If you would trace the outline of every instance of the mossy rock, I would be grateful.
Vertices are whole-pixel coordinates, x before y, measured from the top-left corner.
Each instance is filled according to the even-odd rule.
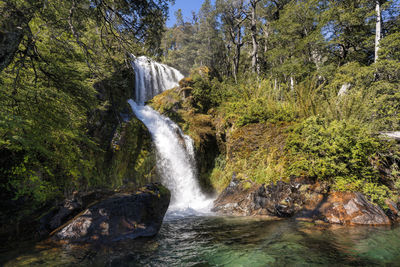
[[[226,153],[224,159],[224,165],[216,164],[215,168],[212,170],[210,179],[213,186],[220,192],[228,185],[232,176],[242,180],[249,180],[258,184],[265,184],[274,183],[281,180],[287,181],[290,177],[285,177],[285,170],[288,159],[284,149],[286,144],[288,128],[291,124],[285,123],[274,124],[270,123],[256,123],[237,128],[233,128],[227,132],[226,139]]]
[[[96,159],[96,167],[94,171],[98,177],[97,186],[103,186],[111,188],[122,187],[129,187],[132,191],[145,184],[156,180],[155,169],[155,155],[150,134],[144,124],[135,117],[127,101],[134,98],[135,75],[132,69],[122,65],[120,71],[114,73],[108,78],[96,84],[95,87],[98,92],[98,98],[101,103],[102,107],[94,112],[89,125],[89,133],[100,146],[101,150],[94,155]]]
[[[111,144],[110,154],[109,175],[112,181],[115,181],[115,186],[129,186],[134,188],[145,184],[149,182],[157,181],[155,166],[156,162],[154,149],[152,143],[151,136],[147,129],[142,122],[135,118],[133,118],[128,122],[124,123],[118,128]]]
[[[213,169],[214,163],[214,158],[218,156],[219,150],[216,139],[215,128],[213,124],[213,115],[198,113],[196,109],[193,105],[193,100],[192,96],[185,97],[182,93],[184,90],[191,91],[193,88],[186,87],[192,83],[192,78],[186,78],[180,81],[182,87],[165,91],[161,94],[153,98],[149,103],[157,111],[171,119],[180,126],[183,131],[193,139],[195,147],[196,161],[198,165],[199,175],[199,181],[203,189],[207,191],[213,191],[209,178],[210,176],[210,170]]]
[[[182,79],[179,82],[179,84],[180,88],[191,87],[192,87],[193,83],[193,81],[192,77],[186,77]]]

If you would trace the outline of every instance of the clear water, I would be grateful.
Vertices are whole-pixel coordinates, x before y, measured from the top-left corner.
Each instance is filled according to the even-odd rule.
[[[111,247],[103,246],[83,246],[59,245],[40,243],[35,246],[25,247],[6,253],[0,254],[1,261],[6,266],[375,266],[379,265],[394,266],[400,266],[400,227],[361,227],[319,226],[309,223],[290,220],[272,221],[261,219],[214,217],[186,217],[181,219],[166,219],[158,236],[154,239],[144,239],[117,243]]]

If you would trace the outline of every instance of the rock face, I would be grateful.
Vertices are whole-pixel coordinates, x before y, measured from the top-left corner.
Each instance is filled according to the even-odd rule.
[[[87,209],[77,216],[69,223],[53,235],[53,238],[57,240],[63,240],[71,242],[82,242],[86,243],[101,242],[109,242],[118,241],[124,239],[134,239],[140,237],[150,237],[156,235],[160,228],[170,200],[170,192],[166,188],[159,184],[151,184],[141,189],[135,194],[119,194],[105,200]]]
[[[351,225],[389,225],[391,222],[382,209],[368,201],[361,193],[353,193],[329,192],[329,187],[325,184],[313,183],[306,181],[292,181],[288,183],[280,181],[275,185],[257,185],[248,181],[240,181],[236,179],[232,179],[231,183],[221,194],[214,203],[213,211],[223,214],[245,216],[253,216],[262,215],[280,217],[290,217],[294,216],[299,219],[324,221],[329,223],[333,223]]]

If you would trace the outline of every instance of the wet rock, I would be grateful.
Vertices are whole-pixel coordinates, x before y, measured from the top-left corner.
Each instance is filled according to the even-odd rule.
[[[234,178],[229,185],[220,195],[214,203],[213,211],[224,214],[245,216],[254,215],[264,215],[280,217],[290,217],[304,208],[304,203],[312,203],[307,199],[315,196],[311,193],[307,194],[311,187],[306,181],[293,181],[289,183],[278,181],[275,186],[273,183],[267,186],[263,185],[258,185],[249,181],[240,181]],[[314,194],[319,195],[319,193]]]
[[[254,215],[255,210],[259,204],[257,198],[258,192],[262,190],[262,186],[251,183],[253,182],[246,181],[244,182],[239,180],[234,176],[231,181],[227,188],[223,191],[214,203],[214,207],[212,210],[221,214],[241,216],[247,216]]]
[[[140,237],[150,237],[156,235],[160,228],[170,200],[170,192],[166,188],[159,184],[150,184],[143,188],[134,194],[118,194],[98,203],[87,209],[77,216],[71,221],[53,234],[54,240],[64,240],[70,242],[82,242],[86,243],[101,242],[111,242],[126,239],[134,239]]]
[[[388,207],[388,211],[387,209],[386,214],[391,220],[396,221],[400,221],[400,212],[397,204],[391,200],[389,199],[388,198],[385,202],[385,203]]]
[[[382,209],[368,201],[362,193],[355,193],[333,192],[328,197],[325,203],[323,203],[319,209],[319,213],[330,223],[352,225],[390,225],[391,222]]]
[[[329,186],[324,183],[312,183],[308,181],[299,181],[293,180],[288,183],[279,181],[275,184],[266,185],[258,185],[248,181],[240,181],[233,178],[230,184],[221,194],[214,203],[213,211],[220,213],[229,215],[250,216],[265,215],[279,217],[290,217],[295,216],[297,220],[306,221],[328,222],[330,223],[350,225],[386,225],[391,224],[390,220],[382,210],[382,209],[368,201],[362,193],[351,193],[329,192]],[[398,214],[397,206],[392,204],[393,213]]]
[[[111,196],[115,194],[115,191],[105,190],[97,190],[83,193],[81,192],[75,192],[71,198],[64,200],[61,204],[54,206],[51,210],[41,217],[38,223],[38,231],[40,238],[45,238],[53,231],[69,221],[85,209],[94,204]]]
[[[45,236],[53,230],[57,229],[59,227],[74,216],[78,214],[82,209],[82,205],[75,199],[68,199],[63,202],[60,206],[53,210],[43,217],[42,217],[40,221],[39,232],[41,236]]]

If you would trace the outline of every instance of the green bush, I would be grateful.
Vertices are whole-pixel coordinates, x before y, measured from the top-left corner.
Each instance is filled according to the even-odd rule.
[[[312,117],[299,124],[289,136],[288,142],[286,148],[293,157],[294,161],[288,169],[290,175],[299,176],[306,176],[323,180],[333,180],[339,177],[351,179],[362,179],[373,180],[379,177],[377,172],[372,163],[378,157],[377,155],[382,146],[378,139],[371,136],[368,128],[355,121],[335,121],[329,122],[325,119],[320,117]]]
[[[319,117],[312,117],[299,124],[294,128],[288,138],[286,149],[291,159],[287,170],[288,176],[297,177],[301,176],[330,182],[334,190],[340,191],[361,192],[368,196],[371,200],[384,207],[384,201],[392,195],[391,190],[385,185],[389,182],[386,177],[383,177],[379,171],[383,160],[381,156],[384,152],[389,150],[390,142],[384,142],[376,137],[372,136],[369,128],[357,121],[335,120],[330,122],[326,119]],[[394,184],[398,178],[394,178]]]
[[[195,106],[199,112],[203,113],[207,113],[208,110],[221,104],[222,99],[223,99],[221,86],[218,80],[210,75],[210,71],[207,67],[204,67],[193,70],[192,72],[190,81],[188,85],[193,88],[192,93],[193,99]]]
[[[252,123],[291,121],[295,121],[299,114],[295,101],[291,101],[291,95],[282,96],[285,93],[278,90],[275,90],[273,82],[267,79],[258,80],[254,77],[251,76],[242,78],[237,84],[229,81],[221,84],[224,99],[219,109],[226,119],[235,123],[239,126],[243,126]]]

